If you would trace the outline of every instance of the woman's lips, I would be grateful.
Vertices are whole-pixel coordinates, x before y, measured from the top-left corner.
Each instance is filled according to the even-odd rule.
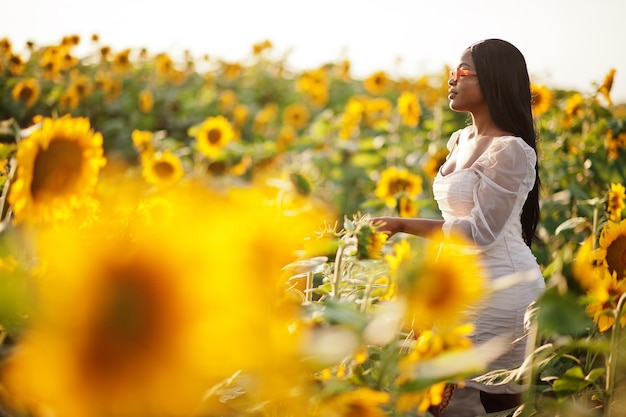
[[[450,100],[454,99],[457,95],[457,92],[453,90],[448,90],[449,94],[448,95],[448,99]]]

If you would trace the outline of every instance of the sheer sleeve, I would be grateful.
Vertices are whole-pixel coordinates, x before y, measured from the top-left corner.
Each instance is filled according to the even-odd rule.
[[[456,232],[472,238],[476,244],[484,249],[496,243],[501,237],[503,232],[512,221],[519,221],[522,208],[528,194],[534,185],[536,156],[535,151],[520,138],[514,137],[504,137],[496,140],[489,148],[474,164],[471,168],[474,174],[478,177],[473,189],[473,199],[474,205],[469,215],[451,220],[444,223],[443,230],[448,233]]]

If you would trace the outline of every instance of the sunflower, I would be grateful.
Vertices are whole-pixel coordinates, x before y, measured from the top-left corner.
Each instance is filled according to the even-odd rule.
[[[616,274],[617,280],[622,280],[626,274],[626,219],[618,223],[609,221],[607,225],[601,230],[599,241],[598,258],[603,260],[607,264],[610,274]]]
[[[421,113],[421,109],[416,95],[408,91],[404,91],[400,96],[397,103],[399,112],[402,117],[402,123],[408,126],[415,127],[419,121]]]
[[[392,82],[385,71],[377,71],[372,74],[364,80],[363,84],[367,92],[374,95],[383,94],[389,90],[392,84]]]
[[[397,199],[398,214],[400,217],[409,218],[416,217],[418,213],[418,207],[413,200],[413,199],[406,195],[402,195]]]
[[[419,415],[423,415],[431,406],[435,406],[441,404],[447,384],[443,382],[441,383],[437,383],[419,391],[415,391],[401,392],[396,401],[396,409],[401,412],[410,412],[416,410],[418,411]]]
[[[443,148],[434,153],[428,160],[424,166],[424,170],[428,178],[435,178],[440,168],[444,163],[449,152],[447,148]]]
[[[198,149],[201,153],[210,158],[216,158],[220,152],[228,143],[234,139],[235,135],[234,131],[229,121],[222,116],[216,116],[214,117],[208,117],[200,126],[195,135]]]
[[[148,183],[155,185],[165,185],[174,183],[181,179],[184,175],[184,170],[180,159],[170,150],[166,150],[165,151],[146,155],[142,160],[143,169],[142,170],[142,174]]]
[[[549,110],[552,103],[554,99],[554,93],[545,86],[532,83],[531,84],[532,110],[534,116],[539,116],[545,113]]]
[[[222,112],[230,112],[234,107],[237,103],[237,97],[235,93],[231,90],[225,90],[220,93],[218,100],[218,105]]]
[[[313,415],[323,417],[327,416],[344,417],[352,417],[356,416],[363,417],[384,417],[388,414],[381,408],[390,401],[390,395],[386,392],[374,390],[370,388],[363,387],[350,391],[346,391],[329,398],[320,405],[318,412]]]
[[[309,120],[309,112],[306,106],[302,104],[298,103],[294,103],[285,108],[283,115],[283,123],[296,129],[300,129],[306,126]]]
[[[258,56],[262,54],[265,50],[271,49],[273,46],[272,42],[268,40],[264,40],[264,41],[257,43],[253,44],[253,54]]]
[[[396,199],[399,194],[403,193],[409,197],[414,198],[422,192],[422,177],[411,173],[406,169],[400,169],[396,167],[391,167],[382,172],[376,187],[375,194],[379,198],[384,199],[388,207],[395,208],[397,203]]]
[[[626,291],[626,281],[617,279],[615,274],[610,274],[605,268],[602,278],[594,281],[593,286],[589,289],[587,293],[591,300],[586,309],[586,312],[596,323],[600,332],[604,332],[612,328],[615,322],[615,316],[612,314],[616,312],[620,298]],[[626,317],[622,314],[620,320],[620,328],[626,326]]]
[[[626,205],[624,201],[626,198],[626,189],[623,185],[615,183],[611,183],[609,192],[607,198],[607,208],[606,210],[610,220],[614,222],[619,222],[622,218],[621,214]]]
[[[260,111],[256,113],[254,120],[254,125],[253,127],[254,131],[259,133],[263,131],[267,126],[277,118],[278,111],[278,107],[276,103],[270,102],[265,105]]]
[[[9,70],[13,76],[19,76],[23,74],[26,66],[26,62],[18,55],[12,54],[8,61],[8,66]]]
[[[17,101],[23,101],[27,108],[32,106],[36,102],[39,97],[41,89],[36,79],[28,78],[21,81],[13,88],[12,93],[13,99]]]
[[[130,54],[130,49],[126,49],[122,51],[115,54],[112,61],[112,65],[115,72],[119,74],[124,73],[128,71],[132,68],[132,63],[129,58]]]
[[[580,93],[575,93],[567,99],[566,103],[565,112],[568,117],[572,117],[579,116],[584,103],[584,99]]]
[[[604,277],[604,271],[607,267],[598,251],[593,249],[593,238],[587,238],[578,249],[573,265],[573,276],[584,290],[588,290],[594,286],[596,282]]]
[[[613,84],[616,70],[612,67],[606,75],[602,85],[598,89],[598,93],[602,94],[610,106],[612,104],[612,100],[610,94]]]
[[[276,149],[277,153],[283,153],[291,146],[296,142],[297,136],[297,132],[293,127],[289,126],[284,126],[280,131],[276,139]]]
[[[353,96],[349,99],[341,119],[339,137],[342,139],[349,139],[358,133],[360,124],[363,118],[364,108],[364,104],[362,99]]]
[[[168,54],[164,53],[159,53],[155,58],[156,73],[160,76],[165,77],[169,76],[170,72],[174,69],[174,63],[172,59]]]
[[[327,103],[329,96],[328,91],[329,81],[329,77],[326,69],[323,67],[318,69],[304,72],[298,80],[296,86],[298,90],[302,92],[313,105],[317,107],[322,107]]]
[[[138,152],[143,155],[143,154],[150,153],[154,152],[154,143],[153,145],[154,134],[149,131],[145,131],[134,129],[131,136],[132,138],[133,145]]]
[[[151,91],[147,89],[143,89],[139,94],[138,101],[138,106],[139,110],[143,113],[148,113],[152,110],[154,103],[154,99]]]
[[[393,105],[392,102],[384,98],[374,98],[372,99],[368,99],[364,101],[364,124],[377,129],[385,129],[391,117]]]
[[[79,91],[71,86],[64,90],[59,99],[58,106],[62,109],[66,111],[70,111],[76,108],[80,103],[81,97]]]
[[[380,232],[378,226],[374,225],[369,222],[366,222],[361,224],[356,233],[357,241],[357,248],[356,257],[359,259],[382,259],[382,251],[389,236],[385,233]]]
[[[248,106],[242,104],[238,104],[234,107],[232,116],[233,118],[234,124],[236,128],[241,129],[249,119],[250,113]]]
[[[40,128],[18,144],[17,159],[17,178],[10,188],[9,201],[13,208],[16,222],[43,222],[57,218],[67,218],[71,213],[71,209],[80,205],[80,198],[90,193],[97,182],[99,171],[107,163],[103,156],[102,135],[91,130],[88,119],[65,116],[59,119],[43,118]]]
[[[414,329],[428,329],[435,325],[443,326],[456,324],[463,318],[463,314],[466,309],[480,300],[484,291],[485,284],[484,273],[477,254],[465,249],[471,246],[466,240],[458,236],[445,237],[442,231],[433,236],[426,246],[423,261],[417,265],[404,272],[399,284],[400,288],[399,294],[403,294],[408,307],[407,319],[409,323],[413,322]]]
[[[286,216],[277,212],[276,206],[265,203],[262,194],[250,189],[233,190],[229,196],[219,195],[198,183],[182,183],[147,197],[141,185],[116,180],[102,186],[116,189],[102,204],[102,211],[96,222],[85,229],[68,222],[68,227],[43,229],[35,238],[37,256],[41,263],[41,277],[38,281],[39,309],[32,315],[32,325],[20,340],[19,351],[3,369],[2,383],[17,407],[27,411],[46,408],[54,414],[68,417],[93,416],[188,415],[211,388],[240,370],[246,374],[246,387],[259,385],[252,392],[266,400],[285,397],[301,375],[296,359],[300,345],[299,332],[285,325],[296,318],[297,306],[281,300],[282,267],[294,259],[294,251],[322,217],[313,216]],[[72,253],[72,262],[68,262],[67,253]]]

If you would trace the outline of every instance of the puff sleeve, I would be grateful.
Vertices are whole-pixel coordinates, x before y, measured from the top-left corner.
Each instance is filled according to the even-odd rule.
[[[473,201],[473,207],[467,216],[458,217],[445,222],[443,226],[444,233],[460,233],[473,239],[475,243],[483,249],[487,249],[499,241],[511,222],[519,221],[522,208],[528,195],[535,183],[536,152],[519,137],[503,137],[497,139],[474,164],[471,169],[477,179],[474,183],[472,195]]]

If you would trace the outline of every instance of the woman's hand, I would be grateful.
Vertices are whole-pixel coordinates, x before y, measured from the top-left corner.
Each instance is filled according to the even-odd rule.
[[[390,237],[399,232],[403,232],[404,224],[404,219],[399,217],[375,217],[371,219],[373,223],[377,228],[379,232],[386,233]]]

